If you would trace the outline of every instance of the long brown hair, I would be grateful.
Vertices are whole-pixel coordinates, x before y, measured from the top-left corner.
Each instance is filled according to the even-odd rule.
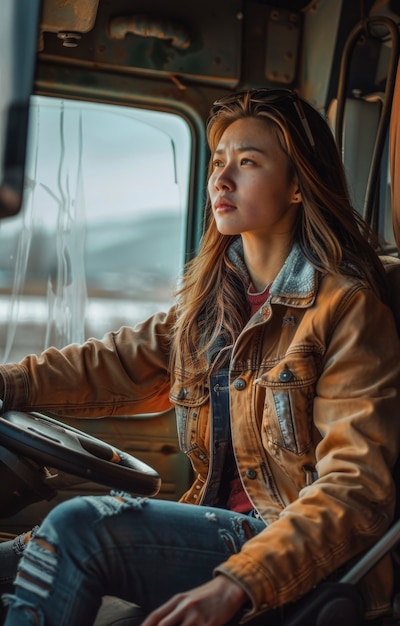
[[[356,276],[366,281],[380,297],[385,298],[385,272],[375,250],[377,243],[369,227],[352,207],[343,166],[332,132],[322,115],[306,102],[289,91],[289,98],[269,98],[273,91],[255,90],[224,98],[215,104],[207,124],[207,139],[212,156],[227,126],[237,120],[245,117],[262,119],[274,132],[283,150],[287,154],[298,179],[302,202],[294,236],[307,259],[320,271]],[[217,230],[208,198],[206,206],[206,224],[198,255],[187,265],[181,286],[177,292],[177,316],[172,341],[171,362],[175,363],[178,352],[185,355],[185,367],[188,378],[194,381],[207,367],[210,348],[218,339],[220,344],[232,344],[248,320],[249,310],[246,295],[249,280],[246,272],[231,262],[227,251],[237,236],[223,235]]]

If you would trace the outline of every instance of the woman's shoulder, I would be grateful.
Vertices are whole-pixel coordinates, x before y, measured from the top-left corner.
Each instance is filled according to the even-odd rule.
[[[386,319],[388,315],[395,318],[397,329],[400,333],[400,262],[389,270],[394,273],[389,277],[389,302],[384,301],[380,295],[365,278],[350,273],[321,273],[316,300],[316,305],[324,303],[328,305],[332,315],[337,319],[345,315],[358,315],[361,323],[362,319],[366,318],[379,320]]]

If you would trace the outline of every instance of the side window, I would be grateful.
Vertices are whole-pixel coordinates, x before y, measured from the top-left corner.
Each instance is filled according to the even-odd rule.
[[[23,210],[20,215],[0,222],[0,348],[2,361],[15,361],[30,353],[39,353],[50,345],[60,347],[72,342],[81,342],[90,336],[102,337],[105,332],[118,329],[122,325],[133,325],[158,310],[169,308],[184,258],[184,239],[191,143],[189,128],[184,120],[172,114],[131,108],[33,96]]]

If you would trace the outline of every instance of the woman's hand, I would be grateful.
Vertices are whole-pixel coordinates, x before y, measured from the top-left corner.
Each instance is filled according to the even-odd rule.
[[[249,597],[238,584],[226,576],[219,575],[210,581],[189,591],[178,594],[150,614],[141,626],[224,626],[248,602]]]

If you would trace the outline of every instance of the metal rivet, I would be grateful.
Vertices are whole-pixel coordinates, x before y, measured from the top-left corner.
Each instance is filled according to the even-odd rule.
[[[181,388],[178,394],[178,399],[182,400],[183,399],[188,395],[188,391],[185,387]]]
[[[280,372],[279,375],[279,380],[282,382],[290,382],[293,378],[294,376],[292,371],[287,368],[286,368]]]
[[[237,390],[244,390],[246,386],[246,383],[244,379],[239,378],[234,381],[234,388]]]
[[[77,32],[58,32],[57,37],[63,41],[63,46],[72,48],[73,47],[77,47],[78,43],[81,38],[81,34]]]

